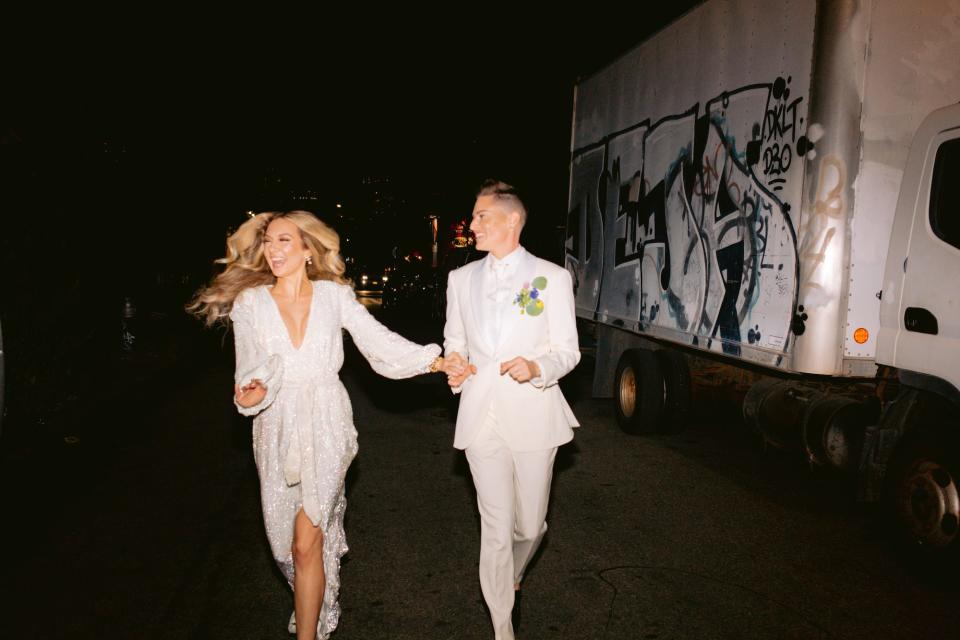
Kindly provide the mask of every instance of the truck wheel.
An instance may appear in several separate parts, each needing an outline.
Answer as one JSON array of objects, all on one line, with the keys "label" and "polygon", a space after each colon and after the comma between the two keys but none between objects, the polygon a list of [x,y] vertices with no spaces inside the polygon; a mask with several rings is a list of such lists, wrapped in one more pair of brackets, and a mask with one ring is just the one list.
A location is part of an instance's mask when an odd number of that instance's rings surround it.
[{"label": "truck wheel", "polygon": [[691,405],[691,379],[689,367],[685,356],[677,351],[667,350],[656,351],[664,383],[663,388],[664,402],[663,417],[660,423],[660,430],[665,433],[676,433],[680,431],[686,426]]},{"label": "truck wheel", "polygon": [[615,373],[613,393],[617,423],[623,431],[635,435],[651,433],[658,429],[663,416],[664,394],[664,383],[658,358],[654,352],[640,349],[626,350],[621,356]]},{"label": "truck wheel", "polygon": [[886,484],[887,507],[899,535],[910,546],[928,556],[940,558],[948,552],[954,557],[960,545],[957,541],[960,537],[960,467],[958,463],[957,442],[942,431],[934,433],[917,429],[906,435],[891,459]]}]

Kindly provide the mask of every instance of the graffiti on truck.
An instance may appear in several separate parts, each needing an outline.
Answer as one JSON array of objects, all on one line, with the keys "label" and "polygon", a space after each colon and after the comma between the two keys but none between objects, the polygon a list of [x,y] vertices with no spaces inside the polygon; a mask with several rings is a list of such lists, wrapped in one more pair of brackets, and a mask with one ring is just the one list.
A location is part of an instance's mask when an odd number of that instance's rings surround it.
[{"label": "graffiti on truck", "polygon": [[798,292],[798,258],[796,225],[787,196],[798,198],[802,169],[798,159],[811,147],[804,137],[804,97],[790,95],[790,78],[777,78],[773,83],[748,85],[652,123],[648,119],[573,153],[565,262],[574,278],[578,313],[618,327],[665,330],[693,345],[737,355],[745,344],[761,357],[774,359],[786,351]]}]

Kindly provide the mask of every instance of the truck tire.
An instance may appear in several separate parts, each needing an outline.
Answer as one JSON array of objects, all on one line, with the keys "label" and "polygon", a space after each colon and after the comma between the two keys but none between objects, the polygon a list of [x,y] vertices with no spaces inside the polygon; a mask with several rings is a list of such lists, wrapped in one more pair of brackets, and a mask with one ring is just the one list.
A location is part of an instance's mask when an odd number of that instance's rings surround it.
[{"label": "truck tire", "polygon": [[624,352],[621,356],[615,373],[613,394],[617,423],[624,432],[634,435],[652,433],[658,430],[663,416],[664,398],[664,381],[658,358],[654,352],[641,349],[632,349]]},{"label": "truck tire", "polygon": [[919,427],[906,434],[891,457],[885,484],[886,510],[893,522],[898,538],[907,546],[909,551],[922,554],[927,560],[938,561],[948,557],[955,561],[960,547],[960,463],[958,459],[957,437],[951,435],[945,425],[935,429]]},{"label": "truck tire", "polygon": [[677,433],[683,430],[688,420],[691,404],[691,379],[689,367],[685,356],[679,352],[665,349],[656,351],[664,383],[663,387],[664,403],[663,416],[660,422],[660,431],[664,433]]}]

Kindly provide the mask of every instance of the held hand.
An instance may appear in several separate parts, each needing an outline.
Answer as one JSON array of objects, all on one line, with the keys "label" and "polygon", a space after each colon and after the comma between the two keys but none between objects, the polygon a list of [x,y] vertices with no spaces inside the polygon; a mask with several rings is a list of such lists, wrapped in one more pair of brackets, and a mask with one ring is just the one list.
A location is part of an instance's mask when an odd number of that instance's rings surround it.
[{"label": "held hand", "polygon": [[469,377],[477,372],[477,369],[475,365],[469,364],[460,375],[448,375],[448,383],[452,388],[460,387]]},{"label": "held hand", "polygon": [[540,371],[538,365],[534,362],[521,357],[517,357],[513,359],[500,364],[500,375],[509,374],[517,383],[523,383],[540,376]]},{"label": "held hand", "polygon": [[443,370],[448,375],[448,384],[453,388],[461,387],[468,377],[478,372],[476,366],[468,363],[460,354],[454,352],[445,358]]},{"label": "held hand", "polygon": [[448,375],[458,376],[462,374],[466,368],[467,364],[464,358],[458,353],[454,352],[445,356],[440,370]]},{"label": "held hand", "polygon": [[235,398],[237,403],[244,408],[248,408],[256,405],[263,401],[266,395],[267,390],[260,380],[254,379],[244,386],[235,385]]}]

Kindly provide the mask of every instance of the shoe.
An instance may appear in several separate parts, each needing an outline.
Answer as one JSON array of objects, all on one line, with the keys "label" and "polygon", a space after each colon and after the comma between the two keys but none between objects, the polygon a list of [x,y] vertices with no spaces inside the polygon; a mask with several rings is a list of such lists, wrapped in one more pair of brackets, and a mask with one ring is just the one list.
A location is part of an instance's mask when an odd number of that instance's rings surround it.
[{"label": "shoe", "polygon": [[511,614],[511,619],[514,632],[518,632],[521,621],[521,590],[515,590],[514,595],[514,602]]}]

